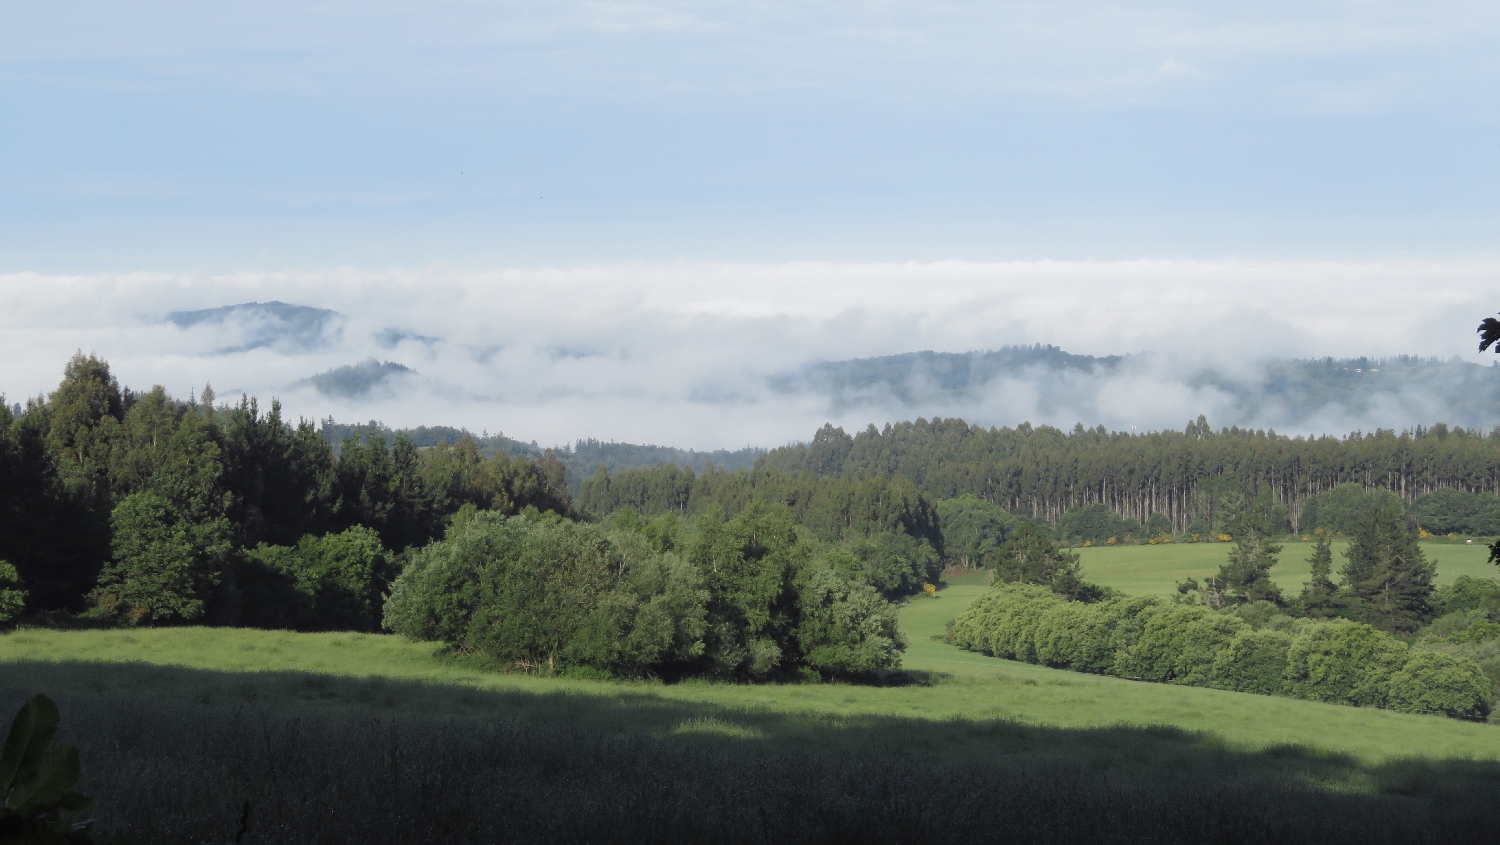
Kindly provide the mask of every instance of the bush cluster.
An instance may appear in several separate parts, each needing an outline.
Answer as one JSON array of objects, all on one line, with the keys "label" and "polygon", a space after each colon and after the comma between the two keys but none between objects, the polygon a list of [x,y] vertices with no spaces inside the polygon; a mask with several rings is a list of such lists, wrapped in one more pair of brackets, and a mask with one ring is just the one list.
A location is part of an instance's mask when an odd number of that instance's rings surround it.
[{"label": "bush cluster", "polygon": [[651,521],[621,520],[608,527],[573,522],[554,515],[526,514],[514,517],[475,511],[461,513],[444,540],[418,551],[393,585],[384,609],[384,627],[414,639],[445,642],[461,651],[478,652],[508,668],[634,677],[696,675],[760,679],[812,670],[863,672],[896,667],[906,642],[897,628],[895,609],[868,582],[852,579],[841,556],[815,555],[788,510],[754,503],[729,521],[716,512],[706,513],[686,532],[670,514]]},{"label": "bush cluster", "polygon": [[1341,704],[1382,707],[1406,712],[1439,713],[1456,718],[1484,719],[1491,709],[1492,685],[1474,660],[1415,648],[1370,626],[1344,620],[1303,622],[1295,632],[1253,628],[1240,617],[1201,606],[1176,604],[1155,596],[1116,598],[1092,604],[1070,601],[1039,585],[997,585],[961,615],[950,632],[950,641],[961,647],[1009,659],[1127,678],[1293,697]]}]

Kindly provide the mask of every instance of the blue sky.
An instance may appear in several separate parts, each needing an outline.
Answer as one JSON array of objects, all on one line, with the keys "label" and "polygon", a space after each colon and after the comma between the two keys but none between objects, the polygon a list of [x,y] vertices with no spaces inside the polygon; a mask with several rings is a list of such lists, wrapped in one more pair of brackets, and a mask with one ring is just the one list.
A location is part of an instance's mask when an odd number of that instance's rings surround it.
[{"label": "blue sky", "polygon": [[[98,352],[133,387],[162,383],[179,395],[204,384],[285,399],[292,414],[490,428],[551,444],[583,435],[707,448],[786,443],[830,419],[852,427],[941,412],[987,422],[1172,426],[1225,404],[1192,386],[1192,366],[1243,367],[1275,357],[1419,354],[1475,360],[1473,325],[1500,306],[1500,3],[1488,2],[790,2],[169,2],[10,3],[0,15],[0,374],[0,392],[14,400],[50,389],[73,350]],[[1024,378],[970,404],[835,411],[820,397],[781,395],[767,386],[809,362],[931,349],[956,352],[1037,342],[1095,355],[1148,352],[1162,356],[1130,381],[1097,385],[1086,405],[1045,408]],[[223,338],[162,321],[169,311],[275,299],[339,311],[343,327],[319,349],[268,348],[226,355]],[[343,403],[308,390],[306,376],[373,356],[400,362],[421,375],[416,387]],[[1318,429],[1432,424],[1443,407],[1397,396],[1360,416],[1331,410]],[[393,331],[429,338],[387,345]]]},{"label": "blue sky", "polygon": [[859,3],[73,2],[9,8],[0,38],[0,269],[44,271],[451,265],[477,267],[691,259],[762,261],[1217,257],[1312,258],[1491,254],[1500,225],[1500,166],[1494,153],[1500,110],[1500,7],[1482,2],[1115,3]]}]

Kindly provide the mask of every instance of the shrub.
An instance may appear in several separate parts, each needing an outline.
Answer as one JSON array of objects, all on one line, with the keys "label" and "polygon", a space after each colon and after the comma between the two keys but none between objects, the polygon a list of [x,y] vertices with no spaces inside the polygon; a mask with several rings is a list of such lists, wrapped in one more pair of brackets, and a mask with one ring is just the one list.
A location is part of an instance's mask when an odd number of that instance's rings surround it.
[{"label": "shrub", "polygon": [[387,602],[387,626],[398,633],[422,639],[438,638],[464,648],[476,649],[507,665],[550,671],[570,665],[613,670],[628,638],[632,612],[639,606],[616,594],[624,567],[622,557],[597,528],[559,520],[543,521],[478,514],[451,537],[416,554],[412,567],[398,579]]},{"label": "shrub", "polygon": [[1206,685],[1211,668],[1219,651],[1226,647],[1236,634],[1248,627],[1241,619],[1202,607],[1177,606],[1164,609],[1145,617],[1140,636],[1129,649],[1121,651],[1116,661],[1116,673],[1124,676],[1189,685]]},{"label": "shrub", "polygon": [[1145,626],[1152,616],[1170,609],[1172,605],[1157,596],[1134,596],[1107,602],[1099,607],[1104,619],[1102,629],[1109,637],[1109,648],[1112,658],[1110,672],[1114,672],[1113,665],[1118,656],[1131,650],[1143,634]]},{"label": "shrub", "polygon": [[1492,684],[1472,660],[1421,650],[1413,650],[1405,664],[1388,679],[1387,706],[1408,712],[1441,713],[1451,717],[1482,720],[1488,716],[1491,706]]},{"label": "shrub", "polygon": [[1029,662],[1037,662],[1036,643],[1036,630],[1039,619],[1046,611],[1064,603],[1050,589],[1037,585],[1013,584],[1000,588],[1003,599],[992,611],[990,623],[986,631],[988,648],[995,656]]},{"label": "shrub", "polygon": [[1340,621],[1311,623],[1293,639],[1288,651],[1286,678],[1286,691],[1296,697],[1328,702],[1370,706],[1385,706],[1390,677],[1406,663],[1408,648],[1406,644],[1367,625]]},{"label": "shrub", "polygon": [[93,807],[94,801],[75,790],[80,774],[78,751],[72,746],[50,747],[61,721],[56,705],[44,695],[36,695],[27,702],[14,719],[0,755],[0,842],[27,845],[31,843],[62,843],[66,845],[87,845],[93,840],[86,831],[92,822],[73,823],[71,815],[86,812]]},{"label": "shrub", "polygon": [[1075,602],[1060,602],[1043,612],[1038,620],[1035,638],[1035,648],[1038,662],[1051,666],[1095,673],[1106,673],[1113,664],[1115,656],[1110,640],[1107,618],[1098,606]]},{"label": "shrub", "polygon": [[241,623],[270,628],[293,628],[306,631],[331,630],[379,631],[384,593],[396,573],[376,532],[360,525],[339,533],[320,537],[306,536],[294,547],[260,545],[245,553],[245,565],[236,572],[238,587],[245,594],[239,614]]},{"label": "shrub", "polygon": [[1270,627],[1256,628],[1235,614],[1195,605],[1175,605],[1153,596],[1123,597],[1092,604],[1064,600],[1045,588],[1033,585],[1000,584],[988,591],[956,620],[948,638],[954,645],[1003,657],[1080,671],[1261,694],[1279,694],[1332,703],[1386,707],[1412,712],[1438,713],[1461,718],[1484,718],[1489,712],[1495,680],[1500,674],[1500,640],[1455,645],[1439,639],[1430,647],[1462,651],[1441,653],[1411,649],[1403,642],[1362,623],[1305,621],[1296,635]]},{"label": "shrub", "polygon": [[1207,686],[1234,691],[1271,695],[1281,691],[1286,670],[1288,653],[1292,638],[1290,634],[1270,629],[1246,629],[1238,632],[1216,655],[1208,674]]}]

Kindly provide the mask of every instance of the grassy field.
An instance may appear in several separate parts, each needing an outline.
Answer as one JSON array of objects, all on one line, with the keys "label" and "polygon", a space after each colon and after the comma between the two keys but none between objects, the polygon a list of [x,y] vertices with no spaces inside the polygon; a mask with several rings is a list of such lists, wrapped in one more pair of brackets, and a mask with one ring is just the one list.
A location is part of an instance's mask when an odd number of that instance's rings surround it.
[{"label": "grassy field", "polygon": [[[1177,582],[1189,577],[1201,578],[1214,574],[1225,561],[1232,545],[1228,543],[1189,543],[1085,548],[1075,549],[1080,554],[1084,578],[1134,594],[1172,594]],[[1425,543],[1421,546],[1428,559],[1436,563],[1437,584],[1450,583],[1460,575],[1500,577],[1500,570],[1488,562],[1488,548],[1477,543],[1472,546]],[[1272,577],[1284,591],[1298,592],[1311,575],[1307,560],[1312,552],[1312,543],[1292,542],[1284,545],[1278,564],[1272,571]],[[1334,542],[1334,573],[1343,565],[1344,542]]]},{"label": "grassy field", "polygon": [[81,746],[88,790],[101,797],[101,825],[158,844],[229,841],[246,801],[258,807],[247,843],[313,840],[329,843],[654,841],[967,842],[995,839],[994,813],[1005,815],[1007,835],[1035,841],[1268,842],[1488,842],[1500,793],[1500,726],[1065,672],[963,652],[941,641],[948,622],[985,590],[982,577],[954,578],[933,598],[914,598],[900,612],[910,642],[903,685],[606,682],[498,674],[440,658],[433,646],[379,635],[290,633],[236,629],[24,630],[0,635],[0,709],[10,711],[32,692],[48,692],[64,707],[64,740]]},{"label": "grassy field", "polygon": [[[935,682],[903,686],[610,683],[490,673],[434,659],[434,647],[379,635],[290,633],[229,629],[166,629],[71,631],[24,630],[0,636],[0,676],[7,687],[78,693],[103,693],[215,703],[244,703],[311,712],[353,707],[399,712],[510,719],[537,724],[564,724],[661,737],[695,733],[761,740],[775,744],[879,749],[960,757],[994,753],[985,725],[1002,722],[1048,730],[1006,736],[1001,744],[1011,752],[1028,742],[1059,743],[1055,730],[1080,733],[1055,748],[1060,754],[1087,753],[1085,733],[1114,727],[1185,732],[1159,743],[1164,754],[1208,745],[1252,753],[1292,744],[1369,763],[1405,758],[1500,760],[1500,729],[1488,725],[1212,690],[1143,683],[1055,670],[963,652],[940,641],[947,623],[985,589],[978,583],[954,583],[932,598],[913,599],[901,612],[911,642],[904,668]],[[858,726],[891,720],[904,724],[899,736]]]}]

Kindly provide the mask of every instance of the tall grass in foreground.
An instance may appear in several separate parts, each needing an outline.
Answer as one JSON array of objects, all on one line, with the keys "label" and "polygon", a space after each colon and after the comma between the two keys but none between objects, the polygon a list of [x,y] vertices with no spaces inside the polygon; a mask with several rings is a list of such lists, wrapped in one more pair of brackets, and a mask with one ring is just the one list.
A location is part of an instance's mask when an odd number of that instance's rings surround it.
[{"label": "tall grass in foreground", "polygon": [[[1291,749],[1259,756],[1207,748],[1197,757],[1148,772],[1127,762],[1111,766],[1047,758],[1024,749],[986,761],[940,762],[919,755],[797,750],[749,743],[735,727],[700,718],[683,722],[670,738],[657,738],[480,720],[349,714],[288,716],[250,706],[142,700],[107,694],[59,696],[66,741],[80,746],[87,790],[99,799],[99,826],[145,843],[296,842],[328,845],[433,842],[540,843],[567,842],[882,843],[911,842],[1458,843],[1491,841],[1500,813],[1500,766],[1489,763],[1395,763],[1368,769],[1374,791],[1361,795],[1321,786],[1320,773],[1341,764]],[[1148,752],[1154,732],[1114,730],[1098,741]],[[0,709],[11,710],[29,691],[4,688]],[[1017,727],[995,724],[999,742]]]}]

